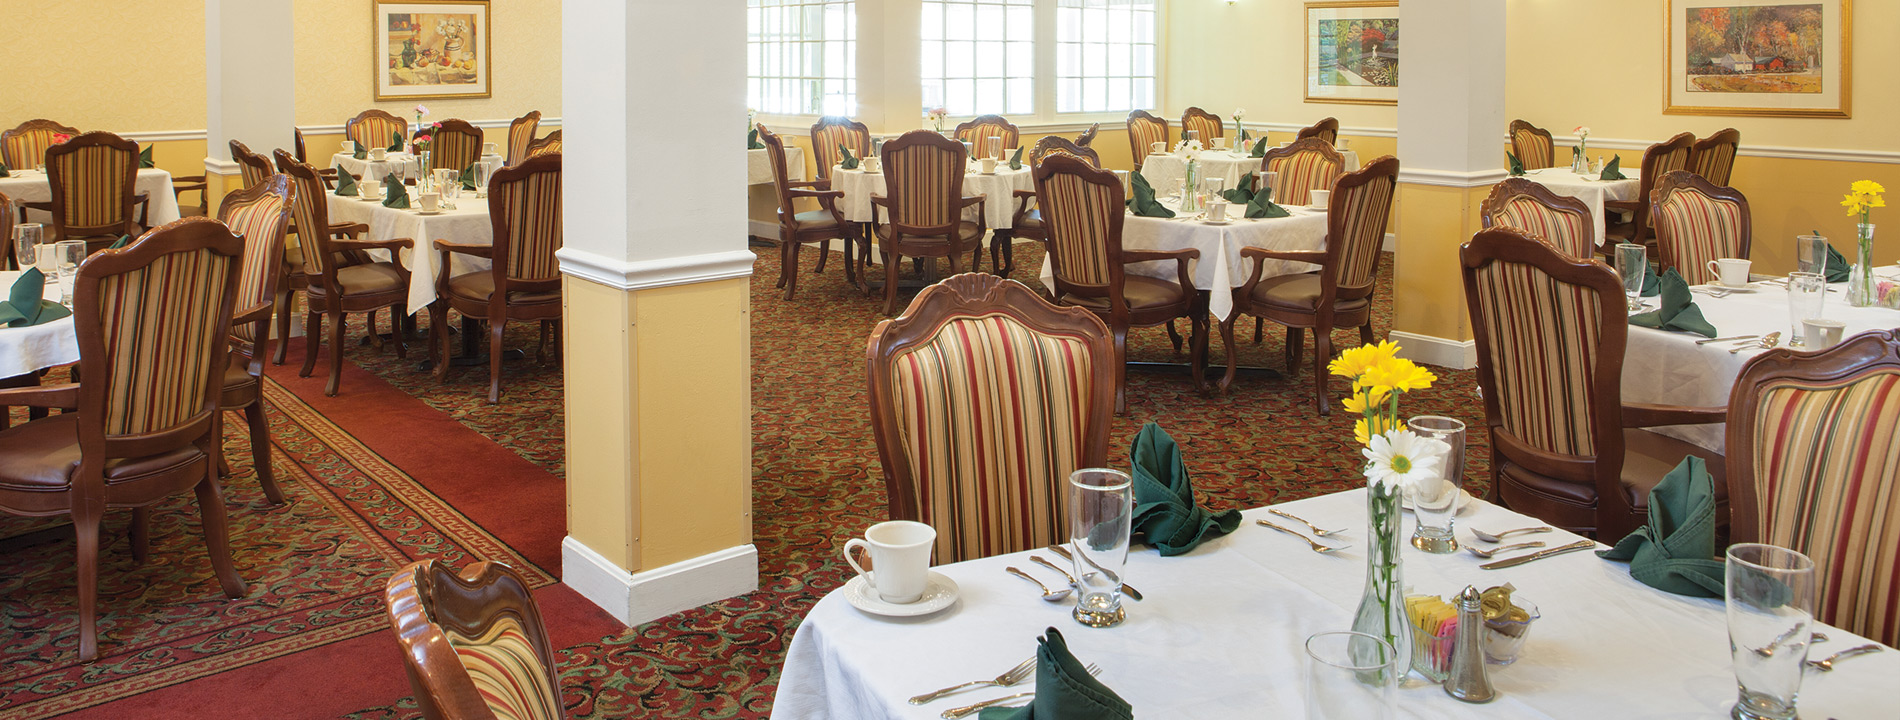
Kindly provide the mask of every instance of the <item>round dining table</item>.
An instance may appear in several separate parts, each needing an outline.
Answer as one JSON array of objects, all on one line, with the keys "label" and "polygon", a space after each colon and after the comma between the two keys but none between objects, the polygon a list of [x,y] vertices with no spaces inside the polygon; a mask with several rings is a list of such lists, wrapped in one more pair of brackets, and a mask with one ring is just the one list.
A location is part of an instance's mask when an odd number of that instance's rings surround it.
[{"label": "round dining table", "polygon": [[[26,327],[0,327],[0,378],[8,378],[35,372],[48,368],[77,362],[80,358],[73,319],[69,316],[43,324]],[[11,288],[23,273],[19,271],[0,271],[0,288]],[[57,302],[62,296],[57,282],[45,284],[44,299]]]}]

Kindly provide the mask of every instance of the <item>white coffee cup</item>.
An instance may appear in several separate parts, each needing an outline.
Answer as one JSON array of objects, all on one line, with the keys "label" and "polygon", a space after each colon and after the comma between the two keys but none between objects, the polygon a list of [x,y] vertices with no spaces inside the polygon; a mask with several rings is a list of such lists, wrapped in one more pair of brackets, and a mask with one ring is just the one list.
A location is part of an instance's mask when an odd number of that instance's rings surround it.
[{"label": "white coffee cup", "polygon": [[1746,259],[1724,258],[1707,262],[1709,270],[1717,276],[1717,281],[1720,285],[1737,288],[1747,286],[1751,261]]},{"label": "white coffee cup", "polygon": [[[937,533],[930,525],[913,521],[887,521],[872,526],[866,531],[865,538],[853,538],[845,542],[843,556],[884,601],[895,604],[908,604],[920,599],[927,585],[931,556]],[[852,554],[853,547],[865,549],[870,555],[873,571],[866,571]]]},{"label": "white coffee cup", "polygon": [[440,208],[441,195],[437,192],[429,192],[419,194],[418,198],[422,211],[432,212],[436,211]]},{"label": "white coffee cup", "polygon": [[365,181],[360,184],[360,190],[361,196],[367,199],[374,199],[382,197],[382,186],[380,181]]},{"label": "white coffee cup", "polygon": [[498,144],[491,142],[484,142],[482,151],[484,155],[498,155]]},{"label": "white coffee cup", "polygon": [[980,159],[979,164],[982,173],[989,174],[996,172],[997,160],[992,157],[985,157]]},{"label": "white coffee cup", "polygon": [[345,154],[353,154],[355,150],[355,145],[353,141],[349,140],[344,140],[341,144],[341,152]]},{"label": "white coffee cup", "polygon": [[1325,208],[1329,206],[1330,194],[1329,190],[1314,189],[1310,193],[1310,206],[1317,208]]},{"label": "white coffee cup", "polygon": [[1806,347],[1810,351],[1819,351],[1840,343],[1844,335],[1845,323],[1838,320],[1822,318],[1806,318],[1802,322]]},{"label": "white coffee cup", "polygon": [[1164,141],[1151,143],[1151,154],[1166,154],[1168,150],[1168,144]]},{"label": "white coffee cup", "polygon": [[869,173],[876,173],[880,171],[881,159],[875,156],[868,156],[862,159],[860,167],[862,171]]},{"label": "white coffee cup", "polygon": [[1229,203],[1224,201],[1215,201],[1207,204],[1206,209],[1206,219],[1211,222],[1224,222]]},{"label": "white coffee cup", "polygon": [[1214,149],[1221,150],[1227,149],[1228,139],[1225,137],[1216,137],[1211,140]]},{"label": "white coffee cup", "polygon": [[379,162],[385,160],[387,157],[387,148],[370,148],[368,155],[370,160]]}]

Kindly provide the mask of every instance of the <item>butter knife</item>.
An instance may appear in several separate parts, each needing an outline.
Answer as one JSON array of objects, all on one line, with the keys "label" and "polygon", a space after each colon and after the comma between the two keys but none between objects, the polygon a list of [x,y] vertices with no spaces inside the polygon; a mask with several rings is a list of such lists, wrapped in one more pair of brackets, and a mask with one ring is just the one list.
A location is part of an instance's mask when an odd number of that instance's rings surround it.
[{"label": "butter knife", "polygon": [[[1066,546],[1055,544],[1047,545],[1047,549],[1073,562],[1074,557]],[[1144,599],[1141,593],[1124,582],[1121,587],[1121,591],[1136,601],[1140,601]]]},{"label": "butter knife", "polygon": [[1587,539],[1569,544],[1528,554],[1496,561],[1480,565],[1482,569],[1490,570],[1511,567],[1557,555],[1581,550],[1590,549],[1595,546],[1595,542]]}]

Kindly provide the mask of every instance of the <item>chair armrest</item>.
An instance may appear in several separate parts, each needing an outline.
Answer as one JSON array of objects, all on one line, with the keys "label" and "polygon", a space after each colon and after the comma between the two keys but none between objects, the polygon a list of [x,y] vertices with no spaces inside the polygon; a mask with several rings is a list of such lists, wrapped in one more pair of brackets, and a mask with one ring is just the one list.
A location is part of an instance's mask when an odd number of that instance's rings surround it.
[{"label": "chair armrest", "polygon": [[1705,407],[1662,405],[1625,402],[1622,407],[1621,417],[1623,426],[1627,428],[1638,428],[1673,425],[1709,424],[1727,422],[1728,407]]},{"label": "chair armrest", "polygon": [[0,389],[0,407],[24,407],[70,409],[77,408],[79,385],[74,382],[55,386],[31,387]]},{"label": "chair armrest", "polygon": [[445,239],[438,239],[434,241],[435,249],[444,253],[457,253],[486,258],[492,258],[493,244],[460,243]]},{"label": "chair armrest", "polygon": [[1189,268],[1189,259],[1199,259],[1201,252],[1197,249],[1179,249],[1170,251],[1139,250],[1135,251],[1123,250],[1122,257],[1124,264],[1136,262],[1174,260],[1176,264],[1177,281],[1184,292],[1191,293],[1195,290]]},{"label": "chair armrest", "polygon": [[36,202],[29,201],[21,203],[25,208],[30,209],[45,211],[50,213],[53,210],[52,201]]},{"label": "chair armrest", "polygon": [[1250,246],[1241,248],[1242,258],[1269,259],[1313,263],[1317,264],[1325,262],[1326,254],[1321,251],[1279,251]]},{"label": "chair armrest", "polygon": [[985,203],[987,198],[986,194],[978,194],[961,198],[959,208],[967,208],[976,205],[981,205]]},{"label": "chair armrest", "polygon": [[888,197],[874,193],[869,197],[873,205],[879,207],[890,208],[890,203]]},{"label": "chair armrest", "polygon": [[255,306],[241,309],[235,313],[231,323],[234,326],[261,320],[268,320],[274,307],[274,301],[266,301]]},{"label": "chair armrest", "polygon": [[1014,190],[1013,195],[1016,201],[1016,208],[1012,217],[1012,227],[1021,226],[1024,222],[1031,203],[1036,197],[1036,193],[1031,190]]},{"label": "chair armrest", "polygon": [[379,249],[392,251],[412,248],[414,244],[412,239],[406,238],[398,238],[386,240],[360,240],[356,239],[344,240],[331,240],[331,251],[340,252],[355,250],[362,250]]},{"label": "chair armrest", "polygon": [[145,193],[139,193],[134,196],[135,204],[139,205],[139,218],[138,222],[139,226],[149,228],[150,226],[148,221],[150,202],[148,195]]},{"label": "chair armrest", "polygon": [[810,198],[822,200],[828,198],[833,200],[840,199],[845,195],[842,191],[834,190],[792,190],[789,194],[793,199],[802,198]]},{"label": "chair armrest", "polygon": [[368,231],[368,224],[360,223],[337,223],[330,226],[329,231],[332,236],[348,237],[353,239]]},{"label": "chair armrest", "polygon": [[786,184],[788,188],[800,188],[817,186],[823,188],[828,189],[829,185],[829,180],[824,180],[801,181],[793,181]]}]

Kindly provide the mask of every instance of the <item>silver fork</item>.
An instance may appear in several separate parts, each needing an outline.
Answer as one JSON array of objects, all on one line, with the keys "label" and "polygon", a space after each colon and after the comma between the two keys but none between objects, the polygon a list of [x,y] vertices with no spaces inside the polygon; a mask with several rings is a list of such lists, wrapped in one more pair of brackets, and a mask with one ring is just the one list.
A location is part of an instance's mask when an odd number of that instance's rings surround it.
[{"label": "silver fork", "polygon": [[[940,716],[946,720],[956,720],[976,713],[984,709],[1015,700],[1033,697],[1035,692],[1022,692],[944,711]],[[1102,670],[1098,665],[1091,663],[1085,668],[1090,676],[1098,676]]]},{"label": "silver fork", "polygon": [[979,680],[953,686],[910,698],[908,702],[914,705],[925,704],[941,697],[970,688],[981,686],[1005,687],[1019,683],[1032,674],[1038,658],[1032,657],[991,680]]},{"label": "silver fork", "polygon": [[1317,537],[1325,537],[1339,533],[1344,532],[1344,530],[1328,530],[1322,529],[1310,522],[1301,518],[1275,508],[1270,508],[1269,513],[1299,522],[1307,526]]},{"label": "silver fork", "polygon": [[1330,546],[1319,543],[1314,540],[1289,529],[1262,519],[1256,523],[1302,539],[1307,542],[1314,552],[1325,554],[1348,548],[1351,545]]}]

